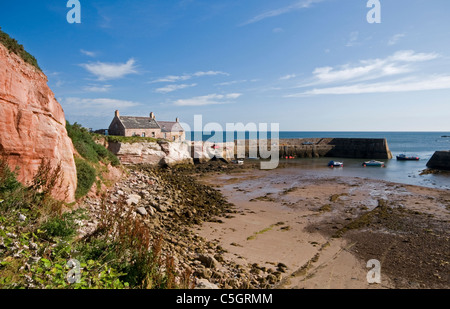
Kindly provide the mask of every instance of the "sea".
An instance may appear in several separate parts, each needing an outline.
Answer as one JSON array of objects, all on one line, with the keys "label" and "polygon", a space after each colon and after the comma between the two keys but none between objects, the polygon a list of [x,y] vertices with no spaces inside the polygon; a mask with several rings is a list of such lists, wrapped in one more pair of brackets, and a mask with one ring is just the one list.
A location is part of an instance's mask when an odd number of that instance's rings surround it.
[{"label": "sea", "polygon": [[[280,131],[279,139],[298,138],[386,138],[389,148],[394,156],[392,160],[379,160],[385,162],[385,167],[362,167],[363,160],[343,158],[321,158],[281,159],[281,163],[288,163],[290,168],[297,168],[315,175],[346,177],[359,177],[435,188],[450,190],[450,171],[436,174],[421,174],[426,168],[426,164],[436,150],[450,150],[450,132],[334,132],[326,132],[322,131],[312,132]],[[207,134],[187,132],[186,136],[193,140],[197,140],[201,137],[203,141],[207,140],[213,142],[230,141],[226,132]],[[234,132],[234,139],[249,139],[259,138],[259,134],[252,132]],[[419,156],[420,161],[396,161],[396,155]],[[331,160],[338,160],[345,164],[342,168],[328,168],[327,163]],[[270,131],[267,137],[271,138]]]}]

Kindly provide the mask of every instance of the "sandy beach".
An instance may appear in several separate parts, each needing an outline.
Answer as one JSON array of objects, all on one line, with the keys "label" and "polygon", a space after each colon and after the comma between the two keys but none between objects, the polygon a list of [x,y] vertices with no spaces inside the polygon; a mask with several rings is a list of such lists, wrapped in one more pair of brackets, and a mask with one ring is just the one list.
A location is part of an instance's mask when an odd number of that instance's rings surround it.
[{"label": "sandy beach", "polygon": [[[223,257],[242,265],[253,265],[263,269],[269,268],[277,269],[277,275],[281,277],[275,287],[283,289],[318,288],[346,289],[423,288],[450,288],[450,245],[449,241],[450,213],[450,191],[351,177],[312,176],[296,168],[279,168],[268,171],[245,169],[199,176],[201,181],[218,189],[235,206],[236,214],[215,222],[205,222],[194,231],[207,240],[216,242],[227,250]],[[380,262],[381,283],[368,283],[368,272],[374,269],[372,264],[367,267],[367,262],[374,259]]]}]

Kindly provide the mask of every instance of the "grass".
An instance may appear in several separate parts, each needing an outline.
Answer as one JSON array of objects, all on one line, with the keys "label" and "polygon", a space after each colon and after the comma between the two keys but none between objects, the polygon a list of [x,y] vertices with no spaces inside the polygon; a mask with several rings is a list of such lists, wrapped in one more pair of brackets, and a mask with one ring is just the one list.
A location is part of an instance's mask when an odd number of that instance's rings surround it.
[{"label": "grass", "polygon": [[77,123],[76,122],[72,125],[68,122],[66,122],[66,129],[69,136],[71,138],[75,148],[77,151],[83,158],[92,163],[97,163],[101,161],[106,164],[110,164],[113,166],[117,166],[121,164],[117,157],[103,146],[95,142],[94,135]]},{"label": "grass", "polygon": [[77,187],[75,197],[78,199],[86,195],[90,190],[96,180],[99,188],[100,184],[103,180],[102,173],[107,172],[100,163],[105,165],[120,166],[120,161],[116,156],[102,145],[95,142],[99,137],[95,134],[91,133],[80,125],[76,123],[72,124],[66,121],[66,129],[70,138],[75,148],[81,157],[76,157],[75,161],[77,172]]},{"label": "grass", "polygon": [[134,136],[130,137],[120,136],[113,136],[109,135],[111,136],[107,136],[107,141],[111,143],[126,143],[130,144],[143,142],[147,142],[156,143],[160,141],[166,141],[167,143],[167,140],[154,138],[150,137],[146,137]]},{"label": "grass", "polygon": [[[136,289],[149,288],[155,289],[192,288],[192,278],[189,270],[181,273],[175,271],[173,257],[163,257],[161,251],[163,238],[151,239],[149,227],[142,221],[134,218],[132,209],[123,213],[124,203],[121,199],[112,209],[102,203],[97,219],[99,223],[96,229],[82,238],[77,232],[81,223],[89,219],[89,211],[82,208],[64,211],[67,206],[62,202],[54,200],[51,196],[52,186],[58,186],[61,174],[59,168],[49,169],[49,162],[43,161],[38,173],[28,187],[15,181],[15,172],[10,170],[4,159],[0,156],[0,232],[0,289],[117,289],[132,288]],[[79,276],[76,282],[69,282],[68,277],[75,269],[67,262],[75,258],[79,265]]]},{"label": "grass", "polygon": [[77,173],[77,188],[74,196],[78,199],[86,195],[90,190],[92,186],[96,179],[96,170],[86,161],[80,158],[75,158],[75,161]]},{"label": "grass", "polygon": [[40,71],[42,71],[38,64],[38,63],[35,57],[30,54],[24,49],[23,45],[19,44],[17,40],[12,38],[6,33],[2,31],[0,26],[0,43],[4,45],[10,52],[14,53],[23,59],[25,62],[30,64],[36,68]]}]

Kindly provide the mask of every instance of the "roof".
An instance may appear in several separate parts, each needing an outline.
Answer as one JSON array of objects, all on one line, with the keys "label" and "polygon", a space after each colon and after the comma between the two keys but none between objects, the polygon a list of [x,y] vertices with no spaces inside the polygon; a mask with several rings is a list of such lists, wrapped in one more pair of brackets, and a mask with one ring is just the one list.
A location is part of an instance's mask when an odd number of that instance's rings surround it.
[{"label": "roof", "polygon": [[160,125],[162,133],[163,132],[177,132],[184,131],[183,127],[179,124],[179,122],[160,121],[159,121],[158,122],[159,126]]},{"label": "roof", "polygon": [[119,119],[122,123],[126,129],[159,129],[160,127],[156,120],[149,117],[144,117],[124,116],[120,116]]}]

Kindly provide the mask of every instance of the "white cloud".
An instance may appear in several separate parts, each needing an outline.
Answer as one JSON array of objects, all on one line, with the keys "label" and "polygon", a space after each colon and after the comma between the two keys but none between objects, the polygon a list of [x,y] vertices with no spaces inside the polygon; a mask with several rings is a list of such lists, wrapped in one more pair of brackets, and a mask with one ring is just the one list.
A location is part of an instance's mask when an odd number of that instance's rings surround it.
[{"label": "white cloud", "polygon": [[276,9],[267,11],[254,17],[243,23],[239,26],[243,26],[261,21],[268,18],[274,17],[288,13],[293,11],[298,10],[309,8],[315,3],[321,2],[324,0],[303,0],[301,1],[297,1],[291,5]]},{"label": "white cloud", "polygon": [[290,74],[283,76],[278,79],[282,80],[287,80],[297,77],[297,75],[295,74]]},{"label": "white cloud", "polygon": [[106,63],[100,62],[84,64],[81,64],[81,66],[94,75],[97,76],[98,80],[105,80],[118,79],[123,77],[127,75],[137,73],[135,64],[135,60],[131,58],[125,63]]},{"label": "white cloud", "polygon": [[93,98],[95,99],[87,98],[69,97],[61,100],[61,104],[63,105],[65,112],[69,113],[73,115],[90,116],[103,116],[107,113],[114,110],[119,109],[125,109],[141,105],[140,103],[131,101],[114,99],[106,98]]},{"label": "white cloud", "polygon": [[361,81],[375,79],[388,76],[392,76],[407,73],[413,71],[412,63],[428,61],[438,58],[440,56],[435,53],[417,53],[411,50],[407,50],[405,51],[399,51],[392,55],[383,59],[376,59],[362,60],[356,65],[347,64],[336,67],[331,67],[329,66],[316,68],[313,72],[313,81],[299,86],[301,87],[305,87],[323,84],[349,81],[356,80]]},{"label": "white cloud", "polygon": [[200,106],[211,105],[224,104],[229,103],[231,99],[232,100],[239,98],[242,94],[238,93],[232,93],[228,94],[224,94],[226,95],[218,94],[213,94],[202,96],[195,97],[188,99],[180,99],[174,102],[174,105],[181,106]]},{"label": "white cloud", "polygon": [[195,77],[214,76],[219,75],[224,75],[229,76],[229,74],[225,72],[219,71],[199,71],[191,74],[175,75],[171,75],[154,80],[149,82],[149,83],[153,83],[172,82],[185,81],[191,79]]},{"label": "white cloud", "polygon": [[414,51],[410,50],[403,50],[405,51],[400,51],[396,52],[393,56],[389,57],[388,59],[392,61],[413,62],[419,62],[433,60],[441,56],[438,55],[440,54],[434,53],[415,53]]},{"label": "white cloud", "polygon": [[204,72],[200,71],[193,74],[192,75],[192,76],[197,77],[207,76],[224,75],[229,76],[229,74],[225,72],[219,71],[208,71]]},{"label": "white cloud", "polygon": [[227,86],[240,83],[245,83],[248,81],[246,80],[234,80],[232,81],[224,82],[215,84],[215,86]]},{"label": "white cloud", "polygon": [[388,81],[376,83],[361,83],[352,85],[314,89],[306,91],[302,93],[292,95],[288,95],[285,97],[298,97],[318,95],[340,95],[357,94],[380,93],[405,92],[437,90],[450,89],[450,75],[445,75],[443,76],[433,76],[422,79],[416,78],[414,80],[408,79],[402,79],[394,81]]},{"label": "white cloud", "polygon": [[194,87],[198,85],[194,83],[192,84],[186,84],[170,85],[156,89],[155,92],[160,93],[169,93],[178,90],[190,87]]},{"label": "white cloud", "polygon": [[85,87],[84,86],[83,90],[89,92],[108,92],[112,86],[110,85],[90,85]]},{"label": "white cloud", "polygon": [[[285,97],[297,97],[319,95],[332,95],[353,94],[402,92],[432,90],[443,89],[450,89],[450,75],[434,75],[428,76],[413,74],[419,69],[414,65],[417,63],[430,61],[441,57],[436,53],[417,53],[411,50],[402,50],[382,59],[372,59],[359,61],[357,65],[346,64],[341,66],[333,67],[329,66],[316,68],[313,72],[312,81],[298,86],[301,88],[322,86],[330,84],[337,84],[336,86],[310,89],[296,94],[288,95]],[[373,82],[368,82],[379,79],[383,81]],[[398,79],[391,79],[396,76]]]},{"label": "white cloud", "polygon": [[276,28],[275,28],[271,31],[274,33],[280,33],[284,32],[283,28],[278,27]]},{"label": "white cloud", "polygon": [[405,37],[405,34],[397,34],[393,36],[389,39],[388,44],[390,46],[395,45],[401,38]]},{"label": "white cloud", "polygon": [[97,54],[94,52],[81,49],[80,52],[85,55],[91,57],[96,57]]},{"label": "white cloud", "polygon": [[350,37],[349,40],[346,45],[347,47],[351,47],[356,45],[359,43],[357,43],[359,35],[359,32],[357,31],[355,31],[350,33]]}]

